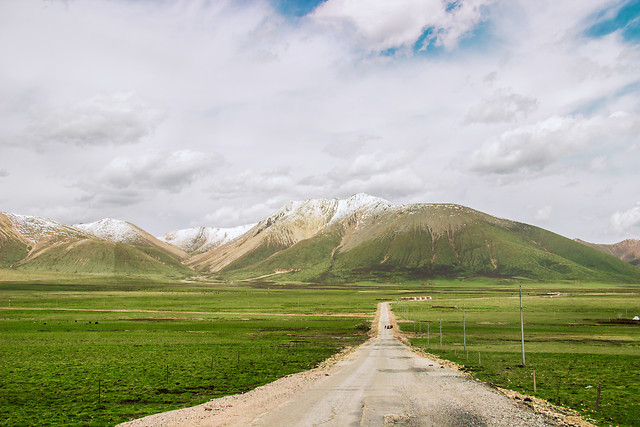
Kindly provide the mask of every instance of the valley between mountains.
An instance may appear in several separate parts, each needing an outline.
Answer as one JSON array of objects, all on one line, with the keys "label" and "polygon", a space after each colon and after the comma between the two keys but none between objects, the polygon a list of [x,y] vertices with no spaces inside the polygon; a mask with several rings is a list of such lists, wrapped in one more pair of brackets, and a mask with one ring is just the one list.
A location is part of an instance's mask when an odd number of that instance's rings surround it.
[{"label": "valley between mountains", "polygon": [[463,206],[452,204],[414,204],[398,205],[363,193],[347,199],[313,199],[289,203],[269,217],[257,223],[226,229],[203,227],[173,231],[157,238],[135,225],[121,220],[105,219],[89,224],[64,225],[48,219],[8,213],[0,213],[0,267],[22,270],[125,275],[164,275],[179,277],[211,273],[222,279],[240,280],[277,274],[294,281],[343,282],[353,280],[388,281],[437,277],[519,277],[535,279],[604,280],[624,281],[640,279],[639,261],[640,257],[640,241],[628,240],[615,246],[590,244],[571,240],[538,227],[492,216]]}]

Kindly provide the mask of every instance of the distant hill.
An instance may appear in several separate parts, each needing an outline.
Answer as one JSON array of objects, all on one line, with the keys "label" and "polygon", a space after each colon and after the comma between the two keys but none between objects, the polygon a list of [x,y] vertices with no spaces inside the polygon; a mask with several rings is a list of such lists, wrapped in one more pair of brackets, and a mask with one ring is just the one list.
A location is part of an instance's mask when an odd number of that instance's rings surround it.
[{"label": "distant hill", "polygon": [[[182,256],[179,250],[162,242],[157,246],[140,240],[134,244],[100,238],[90,232],[89,227],[85,230],[61,224],[46,218],[5,213],[0,213],[0,267],[26,270],[49,271],[72,273],[89,273],[127,275],[159,274],[164,275],[183,275],[190,270],[181,263]],[[149,234],[140,230],[142,236]],[[166,249],[161,248],[166,244]]]},{"label": "distant hill", "polygon": [[558,235],[534,226],[494,217],[463,206],[451,204],[420,204],[394,205],[382,199],[360,194],[345,200],[322,199],[291,202],[238,238],[188,260],[187,264],[196,269],[220,274],[228,278],[247,278],[277,273],[286,274],[293,279],[319,281],[336,281],[373,279],[382,280],[444,276],[524,277],[545,280],[569,279],[640,280],[640,271],[613,257]]},{"label": "distant hill", "polygon": [[[72,225],[74,228],[79,229],[93,236],[109,241],[131,245],[157,259],[171,263],[180,262],[189,256],[188,254],[180,248],[162,241],[135,225],[128,222],[116,219],[106,218],[93,223]],[[165,259],[168,255],[173,261]]]},{"label": "distant hill", "polygon": [[640,267],[640,240],[636,239],[627,239],[614,244],[599,244],[591,243],[578,239],[573,239],[578,242],[614,256],[635,266]]}]

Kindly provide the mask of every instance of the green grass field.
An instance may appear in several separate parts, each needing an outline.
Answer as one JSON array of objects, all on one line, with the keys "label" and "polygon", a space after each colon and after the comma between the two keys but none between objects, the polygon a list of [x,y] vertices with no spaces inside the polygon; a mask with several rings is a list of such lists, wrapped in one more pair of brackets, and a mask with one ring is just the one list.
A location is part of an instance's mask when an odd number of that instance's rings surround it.
[{"label": "green grass field", "polygon": [[[481,379],[533,395],[531,371],[536,370],[538,396],[575,408],[602,425],[638,425],[638,357],[640,353],[640,329],[635,325],[617,324],[615,319],[634,316],[640,307],[639,285],[524,282],[527,365],[521,368],[517,282],[505,280],[436,280],[432,282],[326,284],[280,283],[269,281],[228,283],[168,281],[159,276],[132,277],[56,274],[0,270],[0,401],[0,415],[5,425],[108,425],[149,414],[198,404],[215,397],[246,391],[294,372],[309,369],[344,347],[362,342],[378,303],[412,295],[432,295],[434,300],[424,303],[393,303],[395,314],[411,320],[401,324],[416,346],[462,364]],[[468,361],[462,347],[462,309],[465,305]],[[599,412],[592,412],[598,383],[603,382]],[[443,319],[443,347],[439,347],[438,320]],[[558,291],[568,295],[550,298],[546,293]]]},{"label": "green grass field", "polygon": [[332,287],[264,284],[228,285],[204,283],[169,283],[88,276],[81,279],[60,275],[30,275],[24,283],[25,274],[1,275],[6,280],[0,283],[0,396],[0,416],[3,425],[110,425],[149,414],[202,403],[212,398],[246,391],[286,375],[311,368],[346,346],[356,345],[366,339],[371,314],[375,312],[376,300],[359,287],[336,289]]},{"label": "green grass field", "polygon": [[[519,302],[517,287],[502,288],[489,285],[467,288],[435,287],[430,294],[435,300],[424,302],[400,302],[394,304],[394,311],[401,320],[401,329],[407,332],[412,343],[428,352],[461,365],[479,379],[572,408],[601,425],[640,425],[640,322],[622,323],[640,313],[640,287],[627,285],[580,284],[557,283],[553,284],[526,283],[523,288],[525,347],[525,366],[522,367]],[[598,385],[602,384],[598,412],[594,411]],[[463,305],[464,309],[467,352],[464,348]],[[533,389],[533,370],[536,376],[536,393]],[[442,319],[442,347],[440,343],[440,319]],[[561,296],[550,296],[548,292],[561,292]]]}]

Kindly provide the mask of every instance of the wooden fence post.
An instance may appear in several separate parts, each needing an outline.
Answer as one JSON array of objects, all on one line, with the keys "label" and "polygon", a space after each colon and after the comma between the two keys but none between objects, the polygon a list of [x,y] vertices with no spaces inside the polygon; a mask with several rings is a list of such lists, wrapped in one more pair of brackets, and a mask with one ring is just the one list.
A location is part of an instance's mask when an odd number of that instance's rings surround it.
[{"label": "wooden fence post", "polygon": [[535,394],[537,391],[536,383],[536,379],[535,370],[532,372],[533,378],[533,388]]},{"label": "wooden fence post", "polygon": [[595,411],[597,412],[598,410],[600,399],[602,383],[601,381],[598,386],[597,395],[594,410]]}]

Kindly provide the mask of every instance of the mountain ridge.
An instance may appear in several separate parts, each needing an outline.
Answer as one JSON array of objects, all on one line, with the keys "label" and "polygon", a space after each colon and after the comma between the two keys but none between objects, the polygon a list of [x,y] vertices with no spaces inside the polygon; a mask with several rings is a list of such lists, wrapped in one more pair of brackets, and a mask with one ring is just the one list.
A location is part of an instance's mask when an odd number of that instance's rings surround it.
[{"label": "mountain ridge", "polygon": [[[188,260],[187,264],[197,270],[218,274],[231,279],[253,277],[285,271],[290,279],[332,281],[355,280],[367,277],[386,279],[397,277],[416,278],[438,275],[491,275],[505,277],[523,276],[532,278],[577,279],[595,276],[602,278],[624,276],[640,277],[640,271],[633,270],[626,264],[589,250],[569,239],[531,225],[495,217],[461,205],[442,203],[395,205],[383,200],[360,194],[343,201],[336,199],[310,199],[300,202],[291,202],[238,238]],[[339,204],[350,209],[339,210]]]},{"label": "mountain ridge", "polygon": [[614,256],[634,266],[640,267],[640,239],[626,239],[613,244],[599,244],[587,242],[576,238],[575,241]]},{"label": "mountain ridge", "polygon": [[[178,249],[161,242],[158,247],[152,240],[132,244],[101,238],[85,230],[62,224],[47,218],[6,213],[1,212],[0,217],[0,267],[27,270],[75,273],[94,273],[101,274],[134,275],[141,274],[182,275],[191,270],[182,265]],[[139,236],[151,236],[139,228]],[[138,228],[131,225],[132,230]]]},{"label": "mountain ridge", "polygon": [[180,248],[163,241],[159,239],[137,226],[129,222],[117,219],[105,218],[94,222],[75,224],[72,227],[79,229],[92,236],[117,243],[123,243],[139,247],[146,251],[150,248],[154,248],[172,255],[181,260],[187,259],[187,253]]}]

